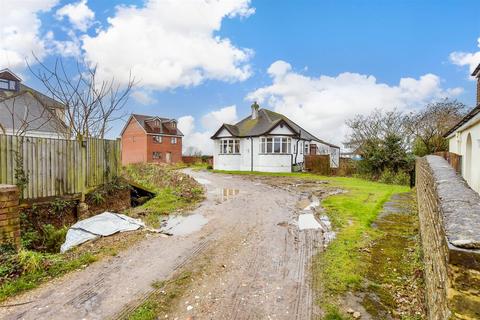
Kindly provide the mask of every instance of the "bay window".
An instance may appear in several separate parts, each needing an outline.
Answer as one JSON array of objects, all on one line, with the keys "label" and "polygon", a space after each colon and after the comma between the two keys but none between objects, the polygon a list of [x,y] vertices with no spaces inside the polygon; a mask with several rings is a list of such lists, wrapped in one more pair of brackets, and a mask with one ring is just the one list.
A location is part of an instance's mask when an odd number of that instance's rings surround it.
[{"label": "bay window", "polygon": [[238,139],[223,139],[221,140],[220,141],[220,154],[239,154],[240,152],[240,140]]},{"label": "bay window", "polygon": [[291,138],[285,137],[269,137],[267,138],[261,138],[260,143],[260,153],[265,154],[290,154],[291,152]]}]

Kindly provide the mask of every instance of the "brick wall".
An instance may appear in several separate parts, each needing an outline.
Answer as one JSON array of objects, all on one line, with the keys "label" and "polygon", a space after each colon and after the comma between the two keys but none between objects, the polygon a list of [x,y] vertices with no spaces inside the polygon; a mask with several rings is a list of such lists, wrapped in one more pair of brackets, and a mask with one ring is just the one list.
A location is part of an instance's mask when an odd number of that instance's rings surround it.
[{"label": "brick wall", "polygon": [[[176,137],[176,143],[172,144],[170,139],[173,137],[167,136],[162,136],[162,143],[155,142],[153,135],[148,135],[147,146],[147,162],[166,162],[167,158],[166,154],[170,152],[171,162],[172,163],[182,162],[182,137]],[[161,159],[153,159],[153,152],[160,152]]]},{"label": "brick wall", "polygon": [[19,191],[16,185],[6,185],[0,184],[0,243],[13,243],[17,247],[19,247],[20,241],[20,228],[19,207],[18,209],[19,201]]},{"label": "brick wall", "polygon": [[416,160],[416,180],[420,227],[425,266],[426,295],[429,315],[429,319],[447,319],[451,316],[461,319],[480,319],[480,196],[468,187],[465,182],[444,159],[438,156],[427,156]]},{"label": "brick wall", "polygon": [[147,161],[147,136],[144,130],[138,123],[135,119],[131,118],[128,125],[123,133],[121,140],[122,148],[122,152],[121,156],[122,160],[122,166],[130,163],[141,163]]}]

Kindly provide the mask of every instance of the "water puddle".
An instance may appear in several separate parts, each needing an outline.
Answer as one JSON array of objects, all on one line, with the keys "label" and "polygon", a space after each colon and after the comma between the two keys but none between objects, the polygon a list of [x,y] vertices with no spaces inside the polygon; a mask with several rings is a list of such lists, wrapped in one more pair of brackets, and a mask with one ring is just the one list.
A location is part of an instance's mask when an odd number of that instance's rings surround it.
[{"label": "water puddle", "polygon": [[200,214],[191,214],[193,215],[183,216],[181,215],[171,216],[161,221],[161,225],[160,232],[170,235],[178,236],[187,235],[200,230],[209,220]]},{"label": "water puddle", "polygon": [[308,199],[304,199],[299,202],[299,206],[304,207],[298,218],[298,230],[309,230],[311,229],[316,230],[320,230],[323,232],[324,244],[325,246],[334,239],[336,234],[332,229],[331,223],[328,216],[324,215],[320,216],[318,221],[314,214],[319,206],[320,208],[320,201],[318,197],[311,195]]},{"label": "water puddle", "polygon": [[240,193],[240,191],[239,189],[229,188],[224,188],[220,189],[217,189],[211,192],[215,195],[215,201],[218,203],[222,203],[228,200],[232,199]]}]

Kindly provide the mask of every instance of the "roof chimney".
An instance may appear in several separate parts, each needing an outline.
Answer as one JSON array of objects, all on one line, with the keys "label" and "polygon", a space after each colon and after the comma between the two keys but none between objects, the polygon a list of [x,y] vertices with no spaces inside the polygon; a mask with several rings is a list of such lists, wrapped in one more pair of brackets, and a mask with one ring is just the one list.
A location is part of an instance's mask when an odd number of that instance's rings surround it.
[{"label": "roof chimney", "polygon": [[480,105],[480,63],[476,68],[471,75],[477,78],[477,90],[476,95],[477,99],[476,104],[477,106]]},{"label": "roof chimney", "polygon": [[258,118],[258,114],[259,106],[256,101],[251,105],[252,112],[251,117],[253,119],[254,119]]}]

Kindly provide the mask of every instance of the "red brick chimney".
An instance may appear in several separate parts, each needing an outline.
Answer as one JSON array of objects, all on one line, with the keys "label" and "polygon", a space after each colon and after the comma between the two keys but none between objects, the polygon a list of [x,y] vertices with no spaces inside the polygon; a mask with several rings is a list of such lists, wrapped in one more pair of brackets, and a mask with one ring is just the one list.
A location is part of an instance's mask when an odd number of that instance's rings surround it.
[{"label": "red brick chimney", "polygon": [[471,75],[477,78],[477,93],[476,98],[477,96],[476,103],[477,106],[480,105],[480,64],[479,64]]}]

